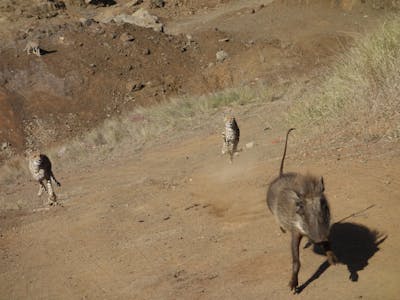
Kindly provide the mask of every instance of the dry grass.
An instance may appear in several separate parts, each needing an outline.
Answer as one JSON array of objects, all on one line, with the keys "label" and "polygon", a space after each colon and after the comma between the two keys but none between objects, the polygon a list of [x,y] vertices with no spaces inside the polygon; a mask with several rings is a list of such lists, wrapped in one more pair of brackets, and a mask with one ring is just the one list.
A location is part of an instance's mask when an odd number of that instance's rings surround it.
[{"label": "dry grass", "polygon": [[[122,146],[129,147],[129,152],[142,148],[144,144],[166,138],[171,132],[175,136],[181,134],[186,134],[194,129],[213,126],[211,119],[216,121],[217,126],[221,126],[224,111],[232,109],[249,104],[269,102],[284,99],[291,99],[303,93],[303,87],[295,82],[288,81],[269,86],[263,83],[257,83],[250,86],[244,86],[197,97],[188,97],[176,98],[160,104],[148,107],[139,107],[135,110],[127,113],[123,116],[105,120],[103,124],[76,138],[58,147],[50,149],[40,149],[49,156],[53,163],[56,171],[71,164],[88,165],[91,159],[99,160],[108,158],[113,152]],[[29,171],[27,167],[27,160],[20,155],[0,166],[0,185],[14,182],[20,178],[30,178]]]},{"label": "dry grass", "polygon": [[[377,31],[362,39],[347,53],[339,58],[337,64],[319,87],[307,93],[294,105],[289,114],[289,119],[297,127],[302,128],[317,135],[324,133],[329,133],[330,138],[346,140],[353,139],[369,142],[384,138],[391,139],[399,139],[400,133],[400,17],[393,17],[385,22]],[[333,135],[340,132],[340,137]]]},{"label": "dry grass", "polygon": [[[221,109],[231,107],[272,99],[272,90],[261,85],[256,87],[242,87],[202,96],[197,98],[191,97],[172,99],[170,101],[149,107],[140,107],[124,116],[105,120],[103,124],[85,134],[70,141],[63,146],[52,149],[42,149],[50,157],[57,169],[61,169],[65,165],[82,162],[94,156],[98,159],[105,158],[123,143],[127,141],[132,149],[139,148],[147,142],[163,137],[173,130],[174,134],[190,129],[207,125],[207,118],[213,114],[222,113]],[[30,176],[26,166],[27,162],[24,157],[20,156],[12,159],[0,168],[0,184],[8,184],[13,182],[17,179]]]},{"label": "dry grass", "polygon": [[374,8],[377,9],[382,9],[395,10],[399,10],[400,8],[400,0],[371,0],[369,4]]}]

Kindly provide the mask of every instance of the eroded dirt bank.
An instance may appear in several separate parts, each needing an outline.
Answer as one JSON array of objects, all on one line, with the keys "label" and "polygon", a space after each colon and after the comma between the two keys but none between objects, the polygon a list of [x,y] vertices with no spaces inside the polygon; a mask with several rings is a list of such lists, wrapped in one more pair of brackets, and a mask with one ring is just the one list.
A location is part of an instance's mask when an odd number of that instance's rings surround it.
[{"label": "eroded dirt bank", "polygon": [[[6,0],[0,7],[2,13],[0,35],[2,39],[0,66],[0,126],[1,160],[30,147],[47,147],[86,132],[110,117],[124,113],[140,105],[148,105],[167,100],[171,97],[194,96],[253,83],[266,85],[293,80],[300,76],[306,81],[314,71],[329,64],[335,56],[349,46],[354,38],[375,27],[383,11],[374,9],[369,5],[356,5],[349,11],[325,1],[303,4],[296,1],[286,3],[256,0],[248,1],[201,1],[167,1],[163,7],[151,5],[150,1],[119,1],[114,5],[108,6],[84,5],[83,1],[65,1],[65,7],[58,1],[12,1]],[[145,8],[149,13],[160,17],[159,21],[164,27],[165,33],[110,19],[127,15]],[[43,56],[28,55],[24,49],[30,40],[38,40]],[[226,59],[218,61],[215,54],[222,50],[227,54]],[[7,133],[13,129],[13,137]]]}]

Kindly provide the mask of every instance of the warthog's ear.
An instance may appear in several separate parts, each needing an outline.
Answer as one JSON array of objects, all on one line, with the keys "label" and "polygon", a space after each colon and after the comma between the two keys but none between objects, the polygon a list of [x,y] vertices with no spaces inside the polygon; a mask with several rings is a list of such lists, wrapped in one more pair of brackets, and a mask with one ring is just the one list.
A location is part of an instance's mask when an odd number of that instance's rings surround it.
[{"label": "warthog's ear", "polygon": [[323,193],[325,190],[324,184],[324,180],[322,176],[321,176],[319,181],[318,184],[318,188],[321,193]]}]

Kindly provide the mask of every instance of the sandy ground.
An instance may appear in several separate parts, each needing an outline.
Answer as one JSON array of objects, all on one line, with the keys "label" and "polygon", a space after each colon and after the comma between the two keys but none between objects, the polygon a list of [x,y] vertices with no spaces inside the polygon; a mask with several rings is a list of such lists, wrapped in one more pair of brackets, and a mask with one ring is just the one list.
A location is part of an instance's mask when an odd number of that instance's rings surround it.
[{"label": "sandy ground", "polygon": [[[264,129],[266,115],[277,115],[283,104],[276,102],[267,106],[257,107],[237,112],[242,132],[241,145],[244,149],[231,165],[227,158],[220,155],[221,138],[218,133],[205,129],[195,135],[182,139],[173,139],[136,154],[124,154],[119,158],[93,165],[88,169],[55,170],[63,186],[57,190],[62,206],[41,211],[41,202],[36,196],[36,186],[33,182],[15,188],[6,196],[9,201],[26,200],[37,212],[23,208],[19,213],[2,215],[0,246],[0,294],[2,299],[288,299],[294,297],[287,286],[291,268],[289,234],[282,234],[265,204],[266,185],[277,174],[283,143],[284,128]],[[336,149],[337,155],[324,156],[321,152],[303,156],[295,154],[303,151],[300,144],[294,144],[289,151],[285,170],[304,172],[309,171],[324,176],[333,217],[332,236],[333,248],[341,263],[335,266],[328,267],[325,256],[313,253],[312,247],[300,250],[302,264],[299,279],[303,291],[296,297],[307,299],[320,299],[322,295],[328,299],[397,299],[400,263],[396,258],[400,243],[397,218],[399,211],[398,199],[400,195],[399,168],[399,152],[395,147]],[[255,146],[248,150],[244,144],[254,141]],[[293,141],[298,140],[294,132]]]},{"label": "sandy ground", "polygon": [[[36,194],[38,188],[32,180],[0,187],[0,202],[14,208],[0,211],[0,299],[293,299],[397,299],[400,291],[400,264],[397,256],[400,243],[398,222],[400,189],[400,151],[397,144],[341,145],[327,150],[319,141],[305,146],[299,131],[292,134],[285,170],[323,174],[332,213],[332,248],[341,262],[335,266],[328,266],[325,257],[312,247],[301,249],[300,294],[294,297],[288,286],[291,269],[290,236],[282,233],[266,206],[265,197],[268,184],[277,174],[286,130],[279,121],[290,103],[285,97],[276,101],[235,108],[240,128],[242,152],[229,165],[228,158],[220,155],[221,145],[222,114],[214,116],[200,129],[188,128],[187,132],[176,136],[172,133],[137,152],[129,151],[129,144],[108,160],[91,159],[86,163],[61,169],[54,165],[54,171],[63,187],[55,188],[62,206],[46,209]],[[231,54],[228,63],[217,65],[209,78],[215,87],[229,86],[226,82],[235,84],[245,79],[250,82],[264,73],[266,79],[274,78],[284,81],[287,74],[307,77],[310,70],[326,65],[346,40],[373,25],[373,16],[361,10],[346,12],[318,7],[275,5],[268,9],[259,7],[260,1],[249,1],[249,7],[238,1],[221,1],[229,3],[169,22],[169,30],[185,34],[193,32],[201,47],[201,57],[215,57],[215,51],[221,44],[217,39],[229,37],[231,42],[222,45]],[[247,46],[250,39],[254,39],[254,47]],[[250,142],[254,142],[252,149],[244,146]],[[219,24],[219,32],[215,33],[215,24]],[[55,59],[50,56],[43,61]]]}]

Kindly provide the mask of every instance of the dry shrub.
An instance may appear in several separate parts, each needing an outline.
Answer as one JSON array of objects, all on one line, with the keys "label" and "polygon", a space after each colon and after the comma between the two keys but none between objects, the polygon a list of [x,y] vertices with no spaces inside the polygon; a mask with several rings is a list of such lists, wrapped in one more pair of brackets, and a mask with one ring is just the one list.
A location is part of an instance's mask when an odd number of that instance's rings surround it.
[{"label": "dry shrub", "polygon": [[391,17],[375,32],[360,40],[356,44],[349,52],[338,58],[337,64],[324,80],[320,86],[308,92],[292,107],[288,119],[298,127],[303,128],[316,134],[329,133],[330,138],[334,137],[333,133],[340,132],[342,138],[349,139],[353,138],[368,141],[384,138],[393,139],[398,139],[399,135],[400,109],[400,17]]}]

